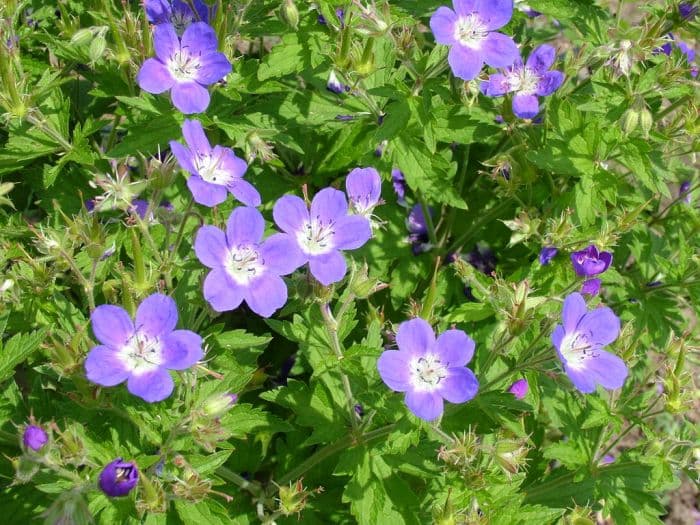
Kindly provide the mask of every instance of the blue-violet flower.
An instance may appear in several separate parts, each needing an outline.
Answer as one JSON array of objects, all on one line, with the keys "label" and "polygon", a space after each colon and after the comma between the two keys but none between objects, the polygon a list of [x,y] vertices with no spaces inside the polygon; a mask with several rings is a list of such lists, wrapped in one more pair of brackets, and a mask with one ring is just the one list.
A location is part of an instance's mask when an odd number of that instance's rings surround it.
[{"label": "blue-violet flower", "polygon": [[586,249],[572,253],[570,257],[576,274],[583,277],[591,277],[602,273],[606,271],[612,262],[613,257],[612,253],[604,251],[599,252],[595,245],[589,245]]},{"label": "blue-violet flower", "polygon": [[48,441],[48,434],[39,426],[31,424],[24,429],[22,440],[25,447],[34,451],[39,451]]},{"label": "blue-violet flower", "polygon": [[376,169],[371,168],[354,168],[348,175],[346,179],[346,190],[351,211],[356,214],[361,215],[369,219],[374,209],[379,203],[381,195],[381,179]]},{"label": "blue-violet flower", "polygon": [[148,20],[151,24],[172,24],[174,27],[178,36],[182,35],[188,26],[197,21],[209,23],[210,17],[209,9],[206,3],[201,0],[191,0],[196,12],[193,12],[191,5],[185,0],[144,0],[144,6]]},{"label": "blue-violet flower", "polygon": [[136,464],[132,462],[123,461],[121,456],[105,466],[99,476],[98,484],[101,490],[109,497],[119,497],[127,495],[138,483],[139,473]]}]

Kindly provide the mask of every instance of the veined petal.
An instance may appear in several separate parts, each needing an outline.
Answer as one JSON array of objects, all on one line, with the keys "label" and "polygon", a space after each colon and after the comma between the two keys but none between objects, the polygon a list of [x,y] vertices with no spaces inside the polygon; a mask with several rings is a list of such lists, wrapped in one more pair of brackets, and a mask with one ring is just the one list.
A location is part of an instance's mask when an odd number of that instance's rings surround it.
[{"label": "veined petal", "polygon": [[482,82],[480,90],[486,96],[496,97],[504,95],[509,91],[509,85],[504,74],[492,74],[487,81]]},{"label": "veined petal", "polygon": [[602,350],[596,350],[592,356],[586,359],[582,368],[584,372],[588,374],[592,381],[601,385],[607,389],[617,389],[623,386],[628,374],[628,369],[623,360],[618,356]]},{"label": "veined petal", "polygon": [[534,118],[539,112],[539,102],[536,95],[528,95],[520,93],[516,93],[513,98],[512,105],[513,112],[518,118],[530,119]]},{"label": "veined petal", "polygon": [[202,337],[194,332],[187,330],[174,330],[162,339],[162,355],[163,361],[162,366],[168,369],[177,370],[185,370],[195,365],[203,357],[202,342]]},{"label": "veined petal", "polygon": [[193,119],[185,119],[182,128],[182,132],[188,146],[195,154],[204,155],[210,154],[212,150],[211,146],[200,121]]},{"label": "veined petal", "polygon": [[239,245],[258,244],[262,237],[265,227],[265,222],[263,216],[257,209],[250,207],[238,207],[233,210],[227,222],[226,236],[227,242],[229,247],[234,247]]},{"label": "veined petal", "polygon": [[182,37],[182,49],[186,48],[190,55],[205,55],[216,51],[218,46],[217,36],[213,28],[204,22],[196,22],[188,26]]},{"label": "veined petal", "polygon": [[348,175],[346,179],[346,191],[350,200],[368,204],[373,205],[377,203],[381,195],[381,179],[376,169],[371,168],[354,168]]},{"label": "veined petal", "polygon": [[557,325],[551,335],[551,340],[558,352],[562,341],[566,334],[562,325]]},{"label": "veined petal", "polygon": [[616,340],[620,331],[620,320],[610,308],[606,307],[599,307],[588,312],[581,317],[576,327],[576,332],[586,333],[589,342],[600,346],[604,346],[609,344]]},{"label": "veined petal", "polygon": [[440,382],[438,392],[443,398],[452,403],[463,403],[475,397],[478,391],[479,383],[477,379],[471,370],[465,367],[450,367],[448,370],[448,375]]},{"label": "veined petal", "polygon": [[440,361],[450,367],[458,367],[466,365],[473,357],[475,347],[475,343],[464,331],[455,329],[444,331],[436,340],[437,352],[440,357]]},{"label": "veined petal", "polygon": [[262,317],[270,317],[274,312],[283,307],[287,300],[287,286],[282,278],[273,274],[264,274],[253,281],[249,287],[244,292],[244,298],[251,310]]},{"label": "veined petal", "polygon": [[355,215],[351,216],[345,216],[340,218],[335,222],[334,229],[333,243],[336,248],[343,250],[357,249],[366,243],[372,236],[371,226],[369,220],[362,216]]},{"label": "veined petal", "polygon": [[303,227],[304,223],[309,220],[309,212],[304,202],[300,197],[292,195],[285,195],[277,200],[273,208],[273,218],[278,227],[283,231],[292,235],[296,235]]},{"label": "veined petal", "polygon": [[227,187],[206,182],[198,175],[191,175],[187,181],[187,185],[197,203],[205,206],[212,207],[222,203],[226,200],[228,193]]},{"label": "veined petal", "polygon": [[138,375],[132,374],[129,378],[127,384],[127,388],[129,392],[137,396],[150,403],[161,401],[169,397],[172,392],[174,387],[174,383],[170,374],[166,369],[160,368],[155,369]]},{"label": "veined petal", "polygon": [[172,88],[175,81],[167,67],[160,61],[154,58],[148,58],[143,63],[137,75],[137,82],[141,88],[148,93],[157,94],[162,93]]},{"label": "veined petal", "polygon": [[391,390],[399,392],[405,392],[411,388],[410,360],[412,357],[408,352],[404,352],[392,350],[387,350],[381,354],[377,362],[377,367],[382,380]]},{"label": "veined petal", "polygon": [[215,311],[222,312],[237,309],[243,300],[243,290],[231,279],[223,268],[214,268],[207,276],[204,281],[203,292],[204,297]]},{"label": "veined petal", "polygon": [[580,320],[587,312],[586,304],[582,295],[576,292],[574,292],[567,296],[563,304],[562,315],[563,326],[565,333],[571,333],[575,331]]},{"label": "veined petal", "polygon": [[325,223],[336,220],[347,214],[347,201],[344,193],[333,188],[325,188],[314,196],[311,204],[310,215],[313,219],[318,219]]},{"label": "veined petal", "polygon": [[167,23],[156,25],[153,31],[153,44],[156,57],[165,63],[177,52],[180,50],[180,41],[172,24]]},{"label": "veined petal", "polygon": [[207,108],[210,102],[210,96],[208,90],[197,82],[190,81],[184,82],[177,82],[173,84],[171,92],[172,101],[175,107],[184,114],[191,114],[204,112]]},{"label": "veined petal", "polygon": [[432,32],[435,38],[436,42],[440,44],[451,45],[456,43],[456,40],[454,36],[455,30],[455,25],[457,21],[457,14],[449,8],[443,6],[438,8],[432,16],[429,23]]},{"label": "veined petal", "polygon": [[128,313],[123,308],[112,305],[99,305],[93,312],[91,316],[92,330],[97,340],[103,344],[115,348],[119,348],[125,344],[134,332],[134,327],[131,319]]},{"label": "veined petal", "polygon": [[442,396],[436,392],[430,392],[407,390],[405,398],[406,404],[413,414],[426,421],[433,421],[442,415],[444,405]]},{"label": "veined petal", "polygon": [[320,255],[314,255],[309,257],[309,266],[311,274],[324,286],[328,286],[343,279],[347,270],[346,262],[343,256],[339,251],[334,250],[328,253]]},{"label": "veined petal", "polygon": [[237,178],[227,186],[231,194],[239,201],[245,205],[255,207],[261,205],[261,197],[254,185],[241,178]]},{"label": "veined petal", "polygon": [[176,141],[170,141],[170,147],[181,168],[193,175],[197,173],[196,167],[194,166],[192,153],[187,147]]},{"label": "veined petal", "polygon": [[117,385],[126,380],[130,376],[130,371],[125,366],[122,360],[118,359],[118,353],[112,348],[105,346],[95,346],[88,354],[84,363],[87,379],[96,384],[109,387]]},{"label": "veined petal", "polygon": [[513,0],[476,0],[476,7],[475,9],[478,13],[479,17],[485,25],[486,29],[490,31],[501,28],[509,22],[512,17],[513,7]]},{"label": "veined petal", "polygon": [[526,62],[527,67],[534,70],[540,74],[544,74],[553,64],[556,57],[556,51],[553,46],[546,44],[542,44],[532,51]]},{"label": "veined petal", "polygon": [[477,11],[478,0],[453,0],[453,6],[457,15],[462,16],[466,16],[476,11]]},{"label": "veined petal", "polygon": [[174,330],[177,323],[178,317],[177,307],[175,301],[170,297],[166,295],[157,293],[151,295],[142,301],[137,309],[135,319],[135,327],[137,331],[148,334],[152,336],[162,336]]},{"label": "veined petal", "polygon": [[200,60],[200,67],[197,71],[195,78],[199,83],[206,85],[212,84],[222,79],[231,72],[232,66],[225,55],[219,52],[214,52],[202,56]]},{"label": "veined petal", "polygon": [[279,233],[267,238],[260,247],[260,254],[264,262],[266,269],[278,275],[286,275],[291,273],[308,261],[308,259],[299,248],[298,244],[289,234]]},{"label": "veined petal", "polygon": [[201,263],[210,268],[214,268],[223,266],[228,254],[225,232],[214,226],[201,226],[197,232],[195,239],[194,246],[195,254]]},{"label": "veined petal", "polygon": [[540,96],[546,96],[550,95],[560,87],[564,80],[564,74],[559,71],[547,71],[542,76],[538,84],[536,94]]},{"label": "veined petal", "polygon": [[434,347],[436,341],[434,331],[428,322],[421,318],[415,318],[404,322],[399,325],[396,335],[396,341],[398,346],[401,351],[407,352],[413,356],[422,356]]},{"label": "veined petal", "polygon": [[515,63],[519,58],[519,51],[517,46],[511,37],[497,32],[490,32],[482,44],[482,55],[483,59],[488,65],[498,68],[505,68]]},{"label": "veined petal", "polygon": [[467,81],[476,78],[483,66],[484,62],[479,51],[470,49],[458,44],[450,48],[448,55],[448,62],[454,75],[459,78]]}]

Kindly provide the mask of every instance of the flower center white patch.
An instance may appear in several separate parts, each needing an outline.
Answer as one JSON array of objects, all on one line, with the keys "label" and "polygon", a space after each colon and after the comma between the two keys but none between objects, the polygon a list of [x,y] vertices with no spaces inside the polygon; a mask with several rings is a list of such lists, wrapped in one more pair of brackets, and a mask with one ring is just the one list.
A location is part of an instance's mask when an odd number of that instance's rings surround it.
[{"label": "flower center white patch", "polygon": [[411,382],[416,389],[422,391],[431,391],[436,389],[440,383],[447,375],[447,369],[445,365],[441,363],[440,359],[435,354],[427,354],[426,356],[418,358],[414,358],[410,363]]},{"label": "flower center white patch", "polygon": [[334,223],[323,224],[318,218],[314,220],[305,221],[301,230],[297,235],[297,242],[305,253],[309,255],[319,255],[331,252],[334,248],[333,238],[335,234]]},{"label": "flower center white patch", "polygon": [[597,348],[591,344],[586,334],[578,332],[573,332],[565,335],[560,346],[560,352],[566,361],[567,365],[573,368],[581,368],[587,359],[597,357],[598,353]]},{"label": "flower center white patch", "polygon": [[245,245],[241,245],[231,249],[225,267],[227,271],[236,283],[246,286],[253,280],[263,274],[264,270],[264,261],[257,249],[257,246]]},{"label": "flower center white patch", "polygon": [[194,159],[194,163],[198,173],[203,180],[209,183],[218,185],[227,186],[232,182],[233,178],[231,174],[223,168],[223,160],[221,155],[217,157],[210,154],[197,154]]},{"label": "flower center white patch", "polygon": [[518,92],[526,95],[535,94],[540,78],[538,74],[530,68],[523,67],[512,70],[511,72],[506,74],[506,82],[508,86],[508,91],[513,92]]},{"label": "flower center white patch", "polygon": [[372,212],[376,205],[376,203],[369,194],[351,197],[350,200],[350,206],[352,211],[356,214],[361,215],[365,217],[370,218]]},{"label": "flower center white patch", "polygon": [[474,49],[479,49],[483,40],[488,36],[488,31],[480,18],[475,14],[471,14],[465,17],[459,17],[454,28],[454,38],[464,46]]},{"label": "flower center white patch", "polygon": [[185,47],[173,53],[170,57],[166,65],[173,77],[179,82],[190,81],[194,80],[197,73],[201,66],[199,57],[190,55]]},{"label": "flower center white patch", "polygon": [[160,341],[157,337],[153,337],[137,330],[129,339],[126,345],[120,350],[119,357],[124,364],[126,369],[131,371],[132,374],[139,375],[159,368],[162,362],[162,346]]}]

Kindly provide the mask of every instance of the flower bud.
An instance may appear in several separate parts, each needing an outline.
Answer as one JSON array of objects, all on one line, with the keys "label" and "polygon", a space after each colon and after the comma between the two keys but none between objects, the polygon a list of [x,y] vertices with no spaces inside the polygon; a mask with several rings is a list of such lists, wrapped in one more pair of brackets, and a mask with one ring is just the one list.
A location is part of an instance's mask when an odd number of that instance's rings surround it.
[{"label": "flower bud", "polygon": [[620,122],[621,127],[624,133],[628,134],[628,135],[635,131],[638,125],[640,118],[640,114],[633,106],[624,112]]},{"label": "flower bud", "polygon": [[521,440],[513,439],[500,439],[495,446],[494,451],[494,458],[500,467],[508,474],[516,474],[525,463],[528,450]]},{"label": "flower bud", "polygon": [[139,473],[136,464],[132,462],[124,462],[120,456],[110,463],[106,465],[100,474],[98,483],[101,490],[109,497],[119,497],[127,495],[138,483]]},{"label": "flower bud", "polygon": [[648,137],[653,125],[653,117],[650,111],[645,106],[641,111],[639,117],[639,121],[641,129],[645,137]]},{"label": "flower bud", "polygon": [[227,412],[234,406],[238,399],[238,395],[231,393],[213,396],[206,400],[203,406],[203,411],[206,416],[213,417],[219,417],[223,415]]},{"label": "flower bud", "polygon": [[299,514],[305,508],[309,493],[305,487],[303,487],[302,480],[300,479],[293,483],[290,482],[289,486],[281,486],[279,489],[279,511],[285,516],[289,516],[292,514]]},{"label": "flower bud", "polygon": [[526,396],[529,387],[528,383],[526,379],[520,379],[516,381],[509,387],[508,392],[514,395],[517,399],[522,400]]},{"label": "flower bud", "polygon": [[48,441],[48,434],[39,426],[31,424],[25,428],[22,439],[23,444],[26,448],[37,452],[43,448]]},{"label": "flower bud", "polygon": [[293,0],[284,0],[282,5],[280,9],[280,16],[283,21],[289,25],[292,29],[297,30],[299,22],[299,12]]}]

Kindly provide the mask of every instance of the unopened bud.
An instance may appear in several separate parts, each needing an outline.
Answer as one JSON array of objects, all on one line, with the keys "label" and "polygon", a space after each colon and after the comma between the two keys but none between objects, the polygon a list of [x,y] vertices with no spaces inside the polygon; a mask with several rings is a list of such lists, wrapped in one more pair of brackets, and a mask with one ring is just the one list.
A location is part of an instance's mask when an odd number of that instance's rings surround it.
[{"label": "unopened bud", "polygon": [[640,114],[639,119],[640,126],[645,137],[648,137],[653,125],[653,117],[650,111],[646,107],[641,110]]},{"label": "unopened bud", "polygon": [[95,37],[90,44],[88,51],[88,55],[92,64],[101,59],[104,54],[107,45],[106,40],[104,36],[100,34]]},{"label": "unopened bud", "polygon": [[620,124],[623,131],[627,134],[631,134],[637,127],[639,123],[640,118],[640,114],[633,106],[625,111],[621,119]]},{"label": "unopened bud", "polygon": [[309,493],[303,485],[301,479],[300,479],[294,483],[291,483],[287,486],[281,486],[279,489],[279,512],[286,516],[289,516],[293,514],[298,514],[305,508]]},{"label": "unopened bud", "polygon": [[517,473],[525,463],[528,450],[520,440],[510,439],[500,439],[494,449],[494,458],[499,465],[506,473],[513,474]]},{"label": "unopened bud", "polygon": [[297,30],[299,22],[299,12],[293,0],[284,0],[282,5],[280,9],[280,16],[282,20],[289,25],[292,29]]},{"label": "unopened bud", "polygon": [[87,45],[92,41],[94,37],[93,32],[91,28],[84,28],[79,30],[74,33],[71,39],[71,43],[77,45]]},{"label": "unopened bud", "polygon": [[210,417],[219,417],[223,415],[227,412],[234,406],[238,399],[238,394],[228,393],[211,397],[204,403],[203,408],[204,414]]}]

